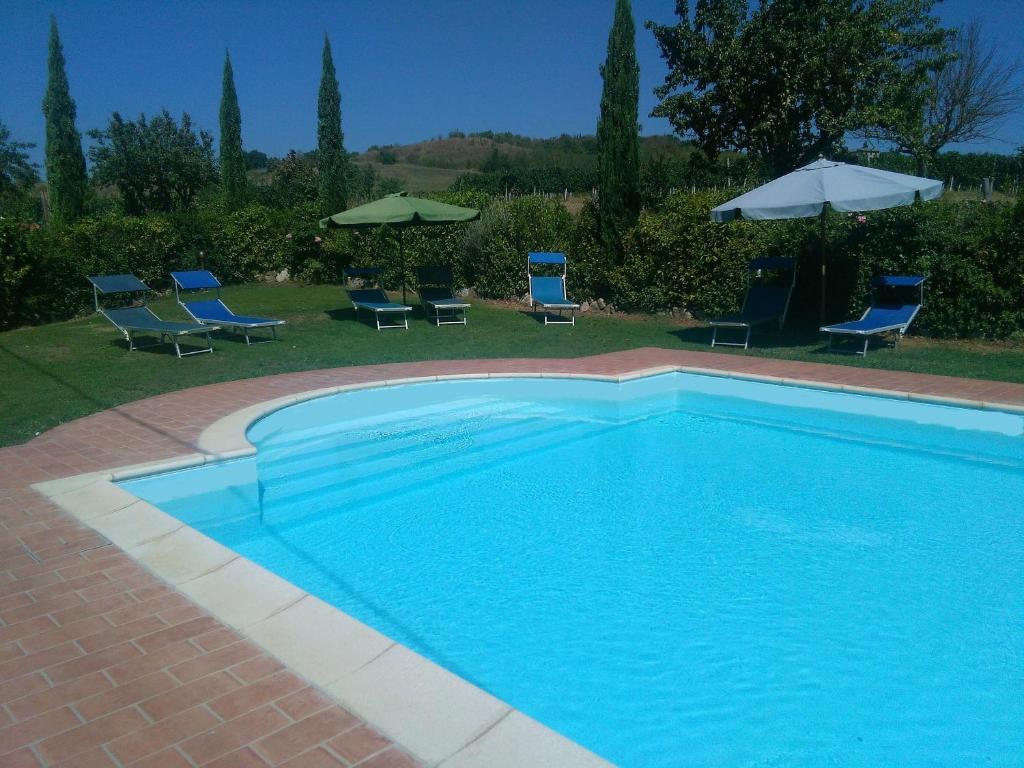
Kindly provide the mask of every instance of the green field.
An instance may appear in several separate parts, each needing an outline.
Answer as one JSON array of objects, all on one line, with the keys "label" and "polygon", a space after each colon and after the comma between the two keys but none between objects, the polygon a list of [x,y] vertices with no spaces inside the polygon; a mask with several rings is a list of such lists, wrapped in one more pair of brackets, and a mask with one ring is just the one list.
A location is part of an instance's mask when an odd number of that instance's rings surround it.
[{"label": "green field", "polygon": [[[467,326],[434,327],[415,312],[408,331],[377,331],[366,323],[357,323],[342,291],[334,286],[285,285],[234,286],[226,291],[227,302],[236,312],[275,315],[289,320],[278,343],[249,347],[232,336],[215,337],[215,353],[179,359],[162,347],[128,353],[120,334],[99,316],[0,333],[0,380],[4,384],[0,417],[0,445],[16,444],[60,423],[147,396],[208,383],[292,371],[375,363],[436,359],[504,357],[576,357],[645,346],[708,350],[709,330],[701,327],[685,326],[663,317],[614,317],[584,314],[575,327],[547,327],[522,310],[477,301]],[[1024,349],[1018,346],[907,339],[898,351],[882,348],[865,358],[827,354],[819,334],[810,331],[781,335],[766,333],[755,337],[755,350],[723,350],[724,354],[747,354],[1020,382],[1024,382]],[[169,297],[152,303],[164,319],[185,319]]]}]

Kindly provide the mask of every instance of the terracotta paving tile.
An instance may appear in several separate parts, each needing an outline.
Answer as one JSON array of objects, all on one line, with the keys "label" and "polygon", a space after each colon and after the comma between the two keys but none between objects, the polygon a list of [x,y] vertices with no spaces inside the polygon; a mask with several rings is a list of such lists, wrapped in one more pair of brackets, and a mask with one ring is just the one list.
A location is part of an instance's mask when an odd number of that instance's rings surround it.
[{"label": "terracotta paving tile", "polygon": [[193,764],[174,748],[169,748],[131,764],[131,768],[193,768]]},{"label": "terracotta paving tile", "polygon": [[67,759],[57,763],[51,764],[51,768],[120,768],[113,758],[101,747],[96,747],[83,752],[78,753]]},{"label": "terracotta paving tile", "polygon": [[275,673],[283,669],[283,665],[275,659],[268,656],[262,656],[230,668],[232,674],[244,683],[250,683],[261,679],[267,676]]},{"label": "terracotta paving tile", "polygon": [[260,649],[248,641],[240,641],[174,666],[169,670],[178,680],[185,683],[219,670],[228,668],[262,654]]},{"label": "terracotta paving tile", "polygon": [[350,763],[355,764],[380,751],[389,745],[390,741],[368,726],[360,725],[328,741],[328,746]]},{"label": "terracotta paving tile", "polygon": [[216,698],[239,688],[240,684],[225,672],[217,672],[187,684],[179,686],[165,693],[148,700],[140,705],[148,717],[155,721],[159,721],[176,713]]},{"label": "terracotta paving tile", "polygon": [[7,681],[31,672],[44,669],[51,666],[83,655],[82,650],[72,642],[65,642],[60,645],[33,653],[23,655],[0,664],[0,681]]},{"label": "terracotta paving tile", "polygon": [[270,763],[276,765],[312,748],[328,739],[357,725],[359,721],[355,716],[338,707],[332,707],[291,725],[259,741],[256,746],[257,751],[268,759]]},{"label": "terracotta paving tile", "polygon": [[169,645],[152,652],[113,666],[105,671],[116,684],[122,684],[132,679],[182,662],[195,657],[200,653],[192,644],[183,641]]},{"label": "terracotta paving tile", "polygon": [[78,703],[75,708],[85,720],[90,721],[116,711],[122,708],[152,698],[177,686],[177,682],[163,670],[134,680],[130,682],[95,695]]},{"label": "terracotta paving tile", "polygon": [[76,593],[67,593],[47,600],[38,601],[28,605],[0,612],[0,622],[6,625],[11,625],[30,618],[70,608],[85,603]]},{"label": "terracotta paving tile", "polygon": [[68,704],[72,704],[80,700],[110,689],[113,687],[109,680],[100,672],[95,672],[54,687],[43,690],[9,701],[8,707],[18,720],[25,720],[49,710]]},{"label": "terracotta paving tile", "polygon": [[107,630],[79,638],[78,643],[87,654],[128,640],[145,637],[166,627],[165,623],[156,616],[149,616],[112,628],[108,626]]},{"label": "terracotta paving tile", "polygon": [[203,616],[151,634],[136,641],[137,645],[145,651],[150,652],[180,640],[185,640],[204,633],[217,626],[218,622],[209,616]]},{"label": "terracotta paving tile", "polygon": [[123,662],[128,658],[141,655],[141,652],[130,643],[123,644],[103,649],[81,657],[47,669],[46,673],[55,685],[85,674],[110,667]]},{"label": "terracotta paving tile", "polygon": [[211,768],[267,768],[268,763],[248,747],[245,747],[215,760],[207,764]]},{"label": "terracotta paving tile", "polygon": [[191,641],[204,651],[212,651],[241,640],[241,636],[232,630],[225,627],[221,627],[212,631],[195,638]]},{"label": "terracotta paving tile", "polygon": [[339,766],[348,767],[348,763],[340,760],[322,748],[319,747],[302,754],[282,764],[279,768],[336,768]]},{"label": "terracotta paving tile", "polygon": [[33,743],[44,738],[65,732],[80,725],[81,721],[69,708],[63,707],[42,714],[36,717],[8,726],[0,731],[0,755],[5,753]]},{"label": "terracotta paving tile", "polygon": [[0,663],[12,660],[20,657],[26,655],[22,647],[15,642],[11,642],[4,645],[0,646]]},{"label": "terracotta paving tile", "polygon": [[2,756],[4,768],[40,768],[41,764],[29,748],[25,748]]},{"label": "terracotta paving tile", "polygon": [[219,716],[225,720],[230,720],[261,705],[271,702],[302,689],[306,684],[290,672],[284,671],[250,684],[215,699],[209,703],[209,707]]},{"label": "terracotta paving tile", "polygon": [[47,616],[38,616],[31,619],[7,626],[0,627],[0,642],[7,642],[34,635],[52,628],[56,628],[56,624]]},{"label": "terracotta paving tile", "polygon": [[187,741],[181,746],[182,750],[197,763],[204,764],[253,742],[281,728],[290,722],[284,715],[268,705],[252,711],[237,719]]},{"label": "terracotta paving tile", "polygon": [[300,720],[320,710],[332,705],[332,700],[320,691],[312,687],[307,687],[276,702],[276,707],[294,720]]},{"label": "terracotta paving tile", "polygon": [[160,722],[126,735],[106,745],[109,751],[123,763],[128,764],[173,745],[178,742],[215,727],[221,722],[206,707],[198,706],[179,713]]},{"label": "terracotta paving tile", "polygon": [[156,615],[162,611],[188,604],[187,598],[179,593],[168,593],[147,601],[136,603],[125,608],[106,614],[105,618],[112,624],[116,626],[149,616]]},{"label": "terracotta paving tile", "polygon": [[136,708],[126,708],[46,739],[36,746],[38,753],[46,760],[53,762],[67,759],[125,734],[141,728],[148,724],[146,720]]},{"label": "terracotta paving tile", "polygon": [[41,673],[35,672],[9,681],[0,683],[0,702],[8,702],[27,695],[49,688],[50,684]]},{"label": "terracotta paving tile", "polygon": [[58,627],[51,630],[22,639],[20,643],[27,651],[34,652],[52,647],[110,629],[111,625],[101,616],[92,616],[73,623]]}]

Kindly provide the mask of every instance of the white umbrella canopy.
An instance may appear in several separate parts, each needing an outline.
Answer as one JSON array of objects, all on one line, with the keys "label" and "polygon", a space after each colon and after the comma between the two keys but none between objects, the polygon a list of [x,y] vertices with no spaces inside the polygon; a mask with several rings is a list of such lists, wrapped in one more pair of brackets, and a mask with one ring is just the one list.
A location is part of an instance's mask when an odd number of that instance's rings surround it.
[{"label": "white umbrella canopy", "polygon": [[[711,221],[723,223],[737,219],[754,220],[772,220],[819,217],[822,245],[825,239],[825,214],[829,208],[843,212],[855,212],[886,209],[939,198],[944,188],[941,181],[819,158],[820,159],[711,209]],[[826,305],[826,263],[823,249],[822,255],[820,319],[825,319]]]},{"label": "white umbrella canopy", "polygon": [[830,160],[820,159],[711,209],[711,219],[717,222],[727,222],[737,218],[752,220],[769,220],[803,218],[820,215],[827,205],[836,211],[847,212],[877,210],[911,204],[917,199],[931,200],[941,196],[943,185],[940,181]]}]

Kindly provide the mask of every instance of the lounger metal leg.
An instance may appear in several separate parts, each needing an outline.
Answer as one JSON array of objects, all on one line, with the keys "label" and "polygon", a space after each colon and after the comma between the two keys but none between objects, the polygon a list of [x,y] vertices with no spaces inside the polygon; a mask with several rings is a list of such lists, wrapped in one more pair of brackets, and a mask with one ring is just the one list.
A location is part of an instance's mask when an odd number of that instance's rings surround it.
[{"label": "lounger metal leg", "polygon": [[865,357],[868,350],[868,347],[870,338],[869,336],[865,336],[863,348],[861,355]]},{"label": "lounger metal leg", "polygon": [[752,327],[748,327],[747,330],[743,347],[746,351],[749,347],[749,342],[752,330]]},{"label": "lounger metal leg", "polygon": [[713,334],[711,342],[711,348],[715,347],[716,343],[717,335],[717,330],[718,330],[717,326],[713,326]]}]

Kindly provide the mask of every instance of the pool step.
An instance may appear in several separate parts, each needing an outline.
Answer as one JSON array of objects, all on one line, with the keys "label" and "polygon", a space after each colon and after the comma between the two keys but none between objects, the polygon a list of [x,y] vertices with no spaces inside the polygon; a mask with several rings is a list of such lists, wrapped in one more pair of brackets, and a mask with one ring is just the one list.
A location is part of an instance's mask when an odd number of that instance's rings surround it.
[{"label": "pool step", "polygon": [[[285,477],[270,481],[261,476],[263,510],[265,514],[286,514],[299,509],[303,517],[319,511],[343,507],[349,509],[382,502],[406,492],[420,489],[425,485],[454,476],[516,459],[597,435],[616,428],[612,425],[587,422],[550,421],[541,428],[534,424],[528,432],[516,431],[493,436],[486,442],[474,441],[471,445],[441,452],[424,452],[413,456],[399,451],[368,462],[350,463],[338,471],[327,471],[293,480]],[[400,488],[393,485],[393,479],[400,473],[402,481]],[[379,494],[372,491],[376,486],[382,489]]]},{"label": "pool step", "polygon": [[281,461],[273,454],[258,453],[256,459],[261,480],[268,485],[282,481],[297,482],[307,478],[316,478],[335,473],[346,473],[362,467],[372,466],[375,461],[398,457],[411,461],[422,455],[439,455],[452,451],[465,451],[469,445],[486,445],[527,424],[540,421],[539,417],[504,417],[470,422],[437,422],[393,435],[378,435],[371,439],[360,439],[348,444],[335,444],[309,451],[301,457],[292,455]]},{"label": "pool step", "polygon": [[455,421],[487,417],[525,410],[542,410],[542,406],[530,402],[499,401],[481,398],[462,398],[446,402],[335,422],[271,435],[258,442],[259,451],[279,461],[291,457],[302,459],[313,446],[352,445],[373,441],[381,434],[411,433],[418,422],[430,426],[446,418]]}]

